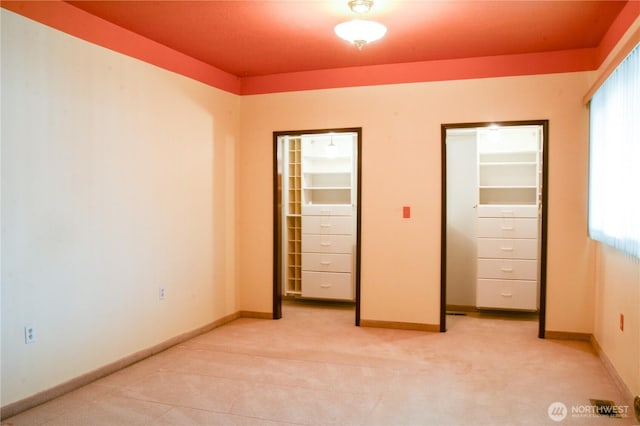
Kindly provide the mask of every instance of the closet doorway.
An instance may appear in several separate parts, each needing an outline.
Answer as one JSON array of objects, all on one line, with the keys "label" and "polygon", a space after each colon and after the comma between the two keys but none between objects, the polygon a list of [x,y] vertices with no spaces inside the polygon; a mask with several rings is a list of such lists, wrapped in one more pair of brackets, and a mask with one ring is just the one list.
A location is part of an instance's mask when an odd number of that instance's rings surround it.
[{"label": "closet doorway", "polygon": [[355,309],[355,325],[360,326],[360,255],[361,128],[342,128],[298,131],[278,131],[273,133],[273,172],[274,216],[273,315],[274,319],[282,318],[282,301],[352,305]]},{"label": "closet doorway", "polygon": [[446,332],[447,315],[507,315],[528,317],[538,315],[538,337],[545,338],[546,272],[548,165],[548,120],[506,122],[446,124],[441,125],[442,153],[442,199],[440,332]]}]

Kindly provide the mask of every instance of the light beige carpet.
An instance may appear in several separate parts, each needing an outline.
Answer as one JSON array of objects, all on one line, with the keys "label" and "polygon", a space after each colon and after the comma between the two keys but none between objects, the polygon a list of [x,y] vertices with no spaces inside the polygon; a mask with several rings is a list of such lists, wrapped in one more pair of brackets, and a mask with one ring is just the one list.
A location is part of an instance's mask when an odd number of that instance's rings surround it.
[{"label": "light beige carpet", "polygon": [[[355,327],[352,307],[285,303],[282,320],[239,319],[62,397],[6,420],[7,425],[300,425],[552,425],[627,425],[636,422],[632,412],[625,418],[573,415],[571,409],[583,410],[591,398],[612,400],[623,405],[622,396],[587,342],[542,340],[537,338],[536,320],[474,316],[448,316],[448,333],[440,333]],[[548,412],[553,403],[563,403],[567,410],[563,420],[556,422]]]}]

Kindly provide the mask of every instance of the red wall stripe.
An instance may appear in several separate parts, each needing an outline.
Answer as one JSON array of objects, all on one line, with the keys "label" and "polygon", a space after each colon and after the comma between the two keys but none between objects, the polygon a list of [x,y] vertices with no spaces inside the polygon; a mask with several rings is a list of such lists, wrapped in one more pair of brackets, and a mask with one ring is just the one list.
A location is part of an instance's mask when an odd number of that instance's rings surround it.
[{"label": "red wall stripe", "polygon": [[630,1],[621,12],[598,48],[515,55],[486,57],[345,68],[241,78],[228,73],[94,16],[60,0],[43,1],[2,1],[2,7],[46,25],[90,42],[194,79],[214,87],[239,95],[263,94],[280,92],[393,84],[541,74],[596,70],[627,29],[640,14],[640,2]]},{"label": "red wall stripe", "polygon": [[242,78],[242,95],[332,88],[437,81],[540,74],[583,71],[595,69],[595,49],[582,49],[556,52],[473,58],[394,64],[281,74],[265,76]]}]

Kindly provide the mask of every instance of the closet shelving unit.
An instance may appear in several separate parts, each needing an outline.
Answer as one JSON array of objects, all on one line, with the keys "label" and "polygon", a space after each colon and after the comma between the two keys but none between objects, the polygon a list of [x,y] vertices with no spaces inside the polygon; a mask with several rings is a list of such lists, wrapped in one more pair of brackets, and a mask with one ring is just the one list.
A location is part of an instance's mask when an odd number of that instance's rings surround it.
[{"label": "closet shelving unit", "polygon": [[478,134],[478,226],[477,230],[478,274],[476,293],[476,305],[480,308],[536,311],[538,306],[539,210],[541,198],[541,170],[540,159],[541,133],[538,125],[533,127],[505,128],[498,130],[482,129]]},{"label": "closet shelving unit", "polygon": [[285,187],[287,209],[286,218],[287,240],[284,266],[287,271],[283,292],[285,297],[340,300],[355,300],[354,267],[356,233],[355,218],[355,161],[356,135],[351,133],[331,134],[304,135],[295,138],[290,137],[285,145],[286,165]]}]

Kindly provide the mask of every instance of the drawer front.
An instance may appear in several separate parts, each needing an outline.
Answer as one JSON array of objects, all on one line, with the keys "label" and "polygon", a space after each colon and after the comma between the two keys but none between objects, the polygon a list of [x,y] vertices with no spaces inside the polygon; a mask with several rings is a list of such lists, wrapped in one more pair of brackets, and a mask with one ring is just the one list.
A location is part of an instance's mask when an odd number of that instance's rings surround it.
[{"label": "drawer front", "polygon": [[478,217],[501,217],[532,218],[538,218],[538,207],[535,205],[478,205],[477,210]]},{"label": "drawer front", "polygon": [[537,218],[478,218],[477,237],[494,238],[537,238],[538,234],[538,222]]},{"label": "drawer front", "polygon": [[347,216],[352,216],[354,208],[351,204],[303,204],[301,211],[303,215],[324,215]]},{"label": "drawer front", "polygon": [[301,261],[302,270],[307,271],[347,272],[352,272],[352,258],[351,254],[335,254],[313,253],[306,253],[302,255],[302,263]]},{"label": "drawer front", "polygon": [[328,235],[302,234],[302,244],[301,248],[303,253],[352,253],[355,242],[351,235]]},{"label": "drawer front", "polygon": [[537,280],[538,270],[538,264],[536,260],[504,259],[478,259],[477,270],[477,274],[478,278],[502,279],[525,280]]},{"label": "drawer front", "polygon": [[538,308],[538,290],[536,281],[500,280],[495,280],[479,279],[477,283],[476,296],[476,307],[481,308],[510,309],[536,311]]},{"label": "drawer front", "polygon": [[352,300],[354,296],[353,287],[350,273],[313,272],[302,271],[301,297],[329,299],[335,299]]},{"label": "drawer front", "polygon": [[477,238],[477,256],[481,258],[498,258],[521,259],[532,259],[534,260],[538,258],[538,239],[504,239],[482,238]]},{"label": "drawer front", "polygon": [[349,216],[302,216],[302,232],[308,234],[343,234],[348,235],[353,233],[354,224],[353,223],[353,217]]}]

